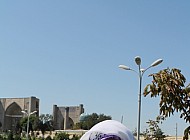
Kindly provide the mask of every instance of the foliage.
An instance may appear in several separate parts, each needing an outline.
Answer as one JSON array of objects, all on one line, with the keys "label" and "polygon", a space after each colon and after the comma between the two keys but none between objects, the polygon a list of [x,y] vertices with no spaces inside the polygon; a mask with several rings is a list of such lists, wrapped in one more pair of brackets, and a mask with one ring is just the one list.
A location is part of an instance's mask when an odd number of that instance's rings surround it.
[{"label": "foliage", "polygon": [[21,140],[21,139],[20,135],[16,134],[14,137],[14,140]]},{"label": "foliage", "polygon": [[7,135],[4,133],[3,132],[0,136],[0,140],[7,140]]},{"label": "foliage", "polygon": [[[37,117],[33,115],[32,114],[29,118],[29,132],[34,130],[38,130],[37,129],[36,123],[38,122],[38,117]],[[21,126],[23,130],[27,131],[27,127],[28,117],[25,117],[21,119],[20,122],[20,126]]]},{"label": "foliage", "polygon": [[155,133],[155,138],[158,140],[165,140],[163,139],[167,136],[165,136],[163,131],[159,128],[158,128]]},{"label": "foliage", "polygon": [[98,115],[97,113],[93,113],[90,115],[88,115],[84,118],[86,119],[78,123],[74,126],[74,129],[81,129],[88,130],[96,124],[102,121],[107,120],[111,120],[112,119],[111,116],[107,116],[103,114]]},{"label": "foliage", "polygon": [[[65,133],[56,133],[54,137],[52,139],[50,135],[49,134],[46,138],[42,137],[31,136],[31,138],[29,135],[29,140],[80,140],[81,136],[82,135],[76,135],[70,134],[72,135]],[[11,131],[6,132],[8,133],[4,133],[4,135],[1,134],[0,136],[0,140],[26,140],[26,139],[25,135],[24,137],[19,134],[16,134]]]},{"label": "foliage", "polygon": [[38,128],[40,129],[43,135],[44,135],[45,131],[52,131],[53,129],[53,116],[49,114],[41,114],[39,118]]},{"label": "foliage", "polygon": [[[32,115],[29,117],[29,132],[35,130],[40,130],[44,135],[45,131],[52,131],[53,129],[53,119],[52,115],[48,114],[41,114],[39,117]],[[22,126],[23,130],[27,131],[25,130],[27,130],[27,125],[28,117],[25,117],[21,119],[20,122],[20,126]]]},{"label": "foliage", "polygon": [[147,128],[143,134],[145,138],[145,139],[149,140],[147,139],[156,139],[163,140],[165,137],[164,133],[163,133],[158,124],[161,123],[161,119],[160,118],[162,117],[157,117],[157,119],[155,120],[150,120],[146,122],[148,125],[148,130]]},{"label": "foliage", "polygon": [[54,138],[56,140],[69,140],[69,134],[63,133],[57,133]]},{"label": "foliage", "polygon": [[137,136],[137,129],[135,128],[132,132],[134,136]]},{"label": "foliage", "polygon": [[42,114],[39,116],[39,120],[43,122],[44,123],[48,122],[52,122],[53,118],[53,116],[49,114]]},{"label": "foliage", "polygon": [[188,127],[184,130],[184,135],[183,140],[188,140],[188,134],[190,134],[190,126]]},{"label": "foliage", "polygon": [[48,136],[44,139],[47,140],[52,140],[51,136]]},{"label": "foliage", "polygon": [[190,123],[190,93],[189,95],[190,90],[189,86],[185,87],[186,78],[181,74],[181,70],[174,68],[170,70],[169,68],[162,70],[157,73],[149,75],[153,77],[152,83],[147,85],[144,90],[144,96],[150,95],[151,97],[155,97],[160,96],[160,104],[159,102],[160,108],[160,115],[161,115],[166,118],[168,117],[176,111],[176,112],[180,112],[180,118],[182,118],[188,123]]},{"label": "foliage", "polygon": [[44,140],[44,138],[40,137],[37,139],[35,140]]},{"label": "foliage", "polygon": [[79,140],[81,137],[82,136],[74,135],[73,136],[71,139],[72,140]]},{"label": "foliage", "polygon": [[13,136],[13,132],[11,130],[8,134],[7,140],[14,140]]}]

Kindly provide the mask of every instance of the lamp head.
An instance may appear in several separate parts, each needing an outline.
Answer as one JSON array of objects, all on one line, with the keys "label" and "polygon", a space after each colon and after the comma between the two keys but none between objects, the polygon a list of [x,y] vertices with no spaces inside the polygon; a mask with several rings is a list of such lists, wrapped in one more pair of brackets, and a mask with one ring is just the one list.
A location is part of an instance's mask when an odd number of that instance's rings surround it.
[{"label": "lamp head", "polygon": [[37,111],[34,111],[29,114],[31,115],[37,113]]},{"label": "lamp head", "polygon": [[159,65],[161,63],[162,63],[163,60],[161,59],[159,59],[157,60],[151,64],[151,68],[152,67]]},{"label": "lamp head", "polygon": [[27,112],[23,110],[22,109],[21,113],[26,114],[27,114]]},{"label": "lamp head", "polygon": [[119,68],[126,70],[130,70],[132,69],[127,66],[123,65],[119,65]]},{"label": "lamp head", "polygon": [[141,58],[138,56],[136,56],[135,59],[135,61],[137,65],[141,65]]}]

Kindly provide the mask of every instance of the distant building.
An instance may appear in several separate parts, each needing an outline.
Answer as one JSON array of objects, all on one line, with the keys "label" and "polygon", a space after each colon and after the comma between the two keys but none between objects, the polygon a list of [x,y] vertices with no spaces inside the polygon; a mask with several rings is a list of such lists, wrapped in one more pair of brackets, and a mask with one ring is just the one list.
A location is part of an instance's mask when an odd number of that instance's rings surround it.
[{"label": "distant building", "polygon": [[[21,98],[0,98],[0,122],[2,125],[0,128],[2,130],[16,130],[16,127],[21,118],[26,117],[28,112],[38,111],[34,114],[37,116],[39,116],[39,101],[41,101],[37,98],[32,96],[33,97]],[[59,130],[63,130],[72,129],[74,125],[80,121],[80,115],[85,112],[82,104],[81,104],[78,106],[58,107],[57,105],[53,105],[53,115],[54,129]],[[20,111],[25,111],[26,113],[21,113],[23,112]]]},{"label": "distant building", "polygon": [[83,104],[78,105],[80,106],[75,106],[63,107],[59,107],[56,105],[53,106],[53,115],[54,129],[57,130],[63,130],[72,129],[74,125],[80,121],[80,115],[85,112],[84,111]]},{"label": "distant building", "polygon": [[39,115],[39,99],[35,97],[30,97],[26,98],[0,98],[0,122],[2,125],[1,129],[4,130],[15,130],[16,126],[22,117],[26,116],[26,114],[24,114],[20,111],[30,112],[37,111],[36,115],[40,116]]}]

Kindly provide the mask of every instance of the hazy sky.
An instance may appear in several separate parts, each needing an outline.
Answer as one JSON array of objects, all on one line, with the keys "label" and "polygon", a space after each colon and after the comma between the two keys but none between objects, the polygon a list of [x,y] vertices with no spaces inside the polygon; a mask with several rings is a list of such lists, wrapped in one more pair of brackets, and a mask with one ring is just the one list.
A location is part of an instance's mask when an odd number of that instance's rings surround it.
[{"label": "hazy sky", "polygon": [[[163,63],[156,67],[150,69],[143,75],[143,87],[152,80],[148,75],[168,67],[181,69],[187,80],[186,86],[190,81],[189,64],[190,56],[190,0],[185,0],[181,1],[177,0],[145,0],[141,1],[129,0],[42,0],[25,1],[23,0],[5,0],[0,2],[0,92],[2,98],[25,97],[35,96],[40,99],[40,113],[52,113],[53,105],[64,106],[77,106],[82,103],[87,114],[95,113],[109,115],[114,119],[120,121],[123,115],[123,121],[126,126],[133,131],[137,125],[137,103],[139,89],[138,80],[138,76],[131,71],[125,71],[118,68],[118,64],[124,64],[136,70],[138,68],[134,61],[134,56],[141,56],[143,69],[147,67],[154,61],[159,58],[164,59]],[[141,132],[147,128],[146,120],[154,119],[159,112],[159,98],[142,97]],[[167,134],[175,135],[176,122],[178,125],[178,135],[182,135],[184,129],[187,125],[183,119],[179,119],[179,114],[177,114],[167,119],[161,126],[162,130]]]}]

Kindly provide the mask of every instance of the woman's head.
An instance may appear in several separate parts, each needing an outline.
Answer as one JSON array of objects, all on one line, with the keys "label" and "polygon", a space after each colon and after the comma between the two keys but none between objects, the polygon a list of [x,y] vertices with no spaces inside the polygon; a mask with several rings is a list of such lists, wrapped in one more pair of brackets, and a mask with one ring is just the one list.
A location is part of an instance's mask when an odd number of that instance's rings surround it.
[{"label": "woman's head", "polygon": [[94,126],[87,132],[82,136],[80,140],[134,140],[134,137],[130,130],[125,126],[121,123],[117,121],[113,120],[107,120],[99,123]]}]

